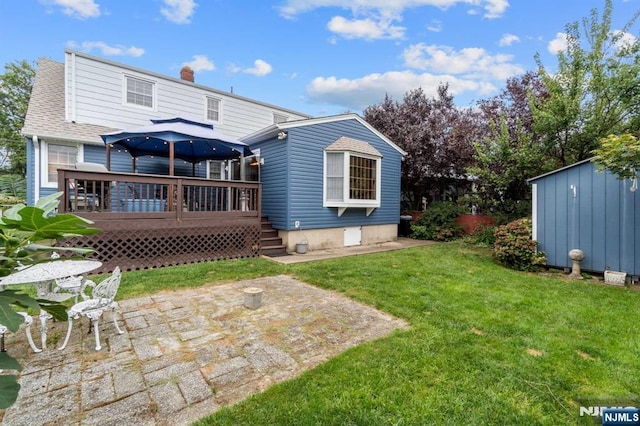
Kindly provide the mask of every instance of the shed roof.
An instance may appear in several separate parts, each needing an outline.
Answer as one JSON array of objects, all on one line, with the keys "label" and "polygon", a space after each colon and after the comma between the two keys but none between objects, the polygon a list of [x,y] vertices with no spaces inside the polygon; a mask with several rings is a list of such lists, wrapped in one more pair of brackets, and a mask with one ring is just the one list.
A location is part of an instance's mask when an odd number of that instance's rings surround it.
[{"label": "shed roof", "polygon": [[70,140],[81,142],[93,143],[103,145],[100,134],[116,130],[112,128],[98,125],[76,123],[65,120],[65,103],[64,64],[47,58],[39,58],[37,70],[23,129],[22,134],[29,137],[36,135],[40,138],[48,138]]},{"label": "shed roof", "polygon": [[530,183],[536,180],[558,173],[577,166],[581,165],[585,163],[590,162],[593,160],[593,156],[592,158],[586,159],[567,166],[551,171],[535,177],[528,179],[527,182]]},{"label": "shed roof", "polygon": [[381,153],[368,143],[363,141],[343,136],[325,148],[326,151],[350,151],[373,156],[382,157]]}]

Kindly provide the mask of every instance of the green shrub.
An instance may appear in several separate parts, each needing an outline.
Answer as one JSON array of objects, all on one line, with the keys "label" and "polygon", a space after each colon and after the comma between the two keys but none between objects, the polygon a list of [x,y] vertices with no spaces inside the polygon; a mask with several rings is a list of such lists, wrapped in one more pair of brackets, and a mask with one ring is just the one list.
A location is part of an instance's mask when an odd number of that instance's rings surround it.
[{"label": "green shrub", "polygon": [[[7,174],[8,175],[0,175],[0,193],[8,198],[10,201],[3,201],[3,205],[12,204],[18,204],[22,200],[26,200],[26,180],[23,176]],[[19,201],[17,202],[13,202],[14,199]]]},{"label": "green shrub", "polygon": [[484,247],[491,247],[495,244],[496,238],[495,234],[496,226],[481,224],[474,228],[473,234],[466,237],[466,241],[479,246]]},{"label": "green shrub", "polygon": [[499,226],[495,231],[494,256],[500,263],[512,269],[528,271],[535,270],[544,265],[546,261],[546,254],[541,251],[537,251],[537,242],[531,239],[531,220],[524,218],[510,222],[506,225]]},{"label": "green shrub", "polygon": [[460,237],[463,233],[462,228],[456,223],[456,219],[461,211],[459,206],[452,202],[440,202],[429,205],[424,212],[415,222],[412,226],[412,238],[441,241],[449,241]]}]

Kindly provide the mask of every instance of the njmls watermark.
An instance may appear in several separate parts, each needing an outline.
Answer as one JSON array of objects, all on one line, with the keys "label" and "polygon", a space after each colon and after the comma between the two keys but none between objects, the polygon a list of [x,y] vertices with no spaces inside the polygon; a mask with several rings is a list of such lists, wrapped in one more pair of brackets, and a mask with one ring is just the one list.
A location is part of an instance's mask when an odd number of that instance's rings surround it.
[{"label": "njmls watermark", "polygon": [[640,426],[640,398],[634,397],[614,399],[580,399],[579,415],[583,420],[592,419],[593,423],[605,426],[621,426],[625,425],[634,426]]}]

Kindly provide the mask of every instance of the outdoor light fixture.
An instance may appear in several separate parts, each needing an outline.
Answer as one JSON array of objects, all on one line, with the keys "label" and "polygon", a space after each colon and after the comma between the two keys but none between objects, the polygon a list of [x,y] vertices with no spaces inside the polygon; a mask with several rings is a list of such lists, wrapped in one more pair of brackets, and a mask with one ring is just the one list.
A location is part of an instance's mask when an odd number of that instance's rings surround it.
[{"label": "outdoor light fixture", "polygon": [[287,134],[286,132],[282,131],[277,134],[277,138],[280,140],[286,139],[288,135]]}]

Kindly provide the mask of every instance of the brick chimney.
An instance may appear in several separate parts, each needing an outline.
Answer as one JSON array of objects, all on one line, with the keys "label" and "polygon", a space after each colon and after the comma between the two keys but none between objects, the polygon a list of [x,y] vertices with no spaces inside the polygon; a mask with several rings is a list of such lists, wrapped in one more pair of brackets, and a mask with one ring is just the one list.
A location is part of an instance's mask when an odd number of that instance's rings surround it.
[{"label": "brick chimney", "polygon": [[183,66],[180,72],[180,78],[183,80],[189,81],[193,83],[194,81],[194,72],[190,67],[185,65],[186,66]]}]

